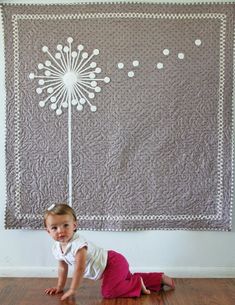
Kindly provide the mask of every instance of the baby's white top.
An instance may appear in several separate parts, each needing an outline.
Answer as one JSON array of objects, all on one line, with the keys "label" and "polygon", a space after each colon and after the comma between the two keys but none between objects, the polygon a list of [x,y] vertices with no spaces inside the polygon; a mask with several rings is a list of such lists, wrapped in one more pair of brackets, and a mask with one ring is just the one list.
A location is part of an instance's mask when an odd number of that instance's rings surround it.
[{"label": "baby's white top", "polygon": [[91,279],[96,280],[100,279],[106,266],[107,262],[107,250],[101,249],[103,248],[98,247],[91,242],[88,241],[84,238],[77,232],[75,232],[72,238],[68,244],[64,253],[63,253],[59,242],[55,242],[52,249],[54,255],[57,260],[61,260],[65,261],[68,265],[74,265],[75,261],[75,256],[78,250],[84,247],[88,248],[87,249],[86,268],[84,273],[84,277]]}]

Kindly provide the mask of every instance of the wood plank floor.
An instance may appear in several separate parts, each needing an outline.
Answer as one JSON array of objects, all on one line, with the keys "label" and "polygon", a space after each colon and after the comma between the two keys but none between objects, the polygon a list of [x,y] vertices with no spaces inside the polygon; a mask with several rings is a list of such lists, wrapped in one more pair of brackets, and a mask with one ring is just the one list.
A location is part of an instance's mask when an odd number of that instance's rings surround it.
[{"label": "wood plank floor", "polygon": [[100,295],[100,282],[84,280],[75,299],[71,299],[66,301],[60,301],[61,295],[49,296],[44,294],[44,289],[52,286],[56,283],[56,279],[48,278],[0,278],[0,304],[3,305],[84,305],[235,305],[235,279],[176,279],[176,289],[173,291],[162,291],[158,293],[153,293],[149,296],[144,295],[139,298],[102,299]]}]

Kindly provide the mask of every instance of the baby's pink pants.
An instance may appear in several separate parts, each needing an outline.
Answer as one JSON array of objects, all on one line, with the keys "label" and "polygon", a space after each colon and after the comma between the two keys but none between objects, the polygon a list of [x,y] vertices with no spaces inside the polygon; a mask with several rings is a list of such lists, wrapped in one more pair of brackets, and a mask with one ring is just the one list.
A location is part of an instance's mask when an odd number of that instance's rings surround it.
[{"label": "baby's pink pants", "polygon": [[146,287],[146,288],[152,291],[158,291],[161,289],[161,285],[162,277],[163,273],[136,273],[132,274],[129,270],[129,264],[124,256],[114,251],[108,251],[108,256],[107,265],[102,276],[102,280],[103,280],[101,289],[102,295],[105,298],[128,297],[139,297],[141,294],[141,277]]}]

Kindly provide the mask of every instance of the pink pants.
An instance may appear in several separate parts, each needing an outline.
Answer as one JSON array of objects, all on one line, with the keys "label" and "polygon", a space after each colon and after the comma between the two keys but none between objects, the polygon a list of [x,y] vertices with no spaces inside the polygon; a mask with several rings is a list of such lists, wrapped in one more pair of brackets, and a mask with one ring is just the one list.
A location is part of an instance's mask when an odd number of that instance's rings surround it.
[{"label": "pink pants", "polygon": [[132,274],[129,270],[129,264],[124,256],[114,251],[108,251],[108,256],[107,265],[102,276],[102,280],[103,280],[101,289],[102,295],[105,298],[128,297],[139,297],[141,294],[141,277],[147,289],[154,291],[159,291],[161,288],[161,282],[163,273],[136,273]]}]

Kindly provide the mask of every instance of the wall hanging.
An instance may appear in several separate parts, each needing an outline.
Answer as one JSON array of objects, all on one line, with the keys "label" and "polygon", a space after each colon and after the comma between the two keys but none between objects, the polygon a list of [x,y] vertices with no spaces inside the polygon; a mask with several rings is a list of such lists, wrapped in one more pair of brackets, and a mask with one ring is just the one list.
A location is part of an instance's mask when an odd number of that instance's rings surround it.
[{"label": "wall hanging", "polygon": [[6,127],[6,165],[7,197],[5,227],[9,229],[18,228],[39,229],[43,227],[42,220],[43,211],[53,203],[68,202],[77,212],[80,229],[117,231],[165,229],[204,230],[231,230],[232,198],[232,119],[235,4],[165,4],[98,3],[92,4],[52,5],[2,5],[5,47]]}]

